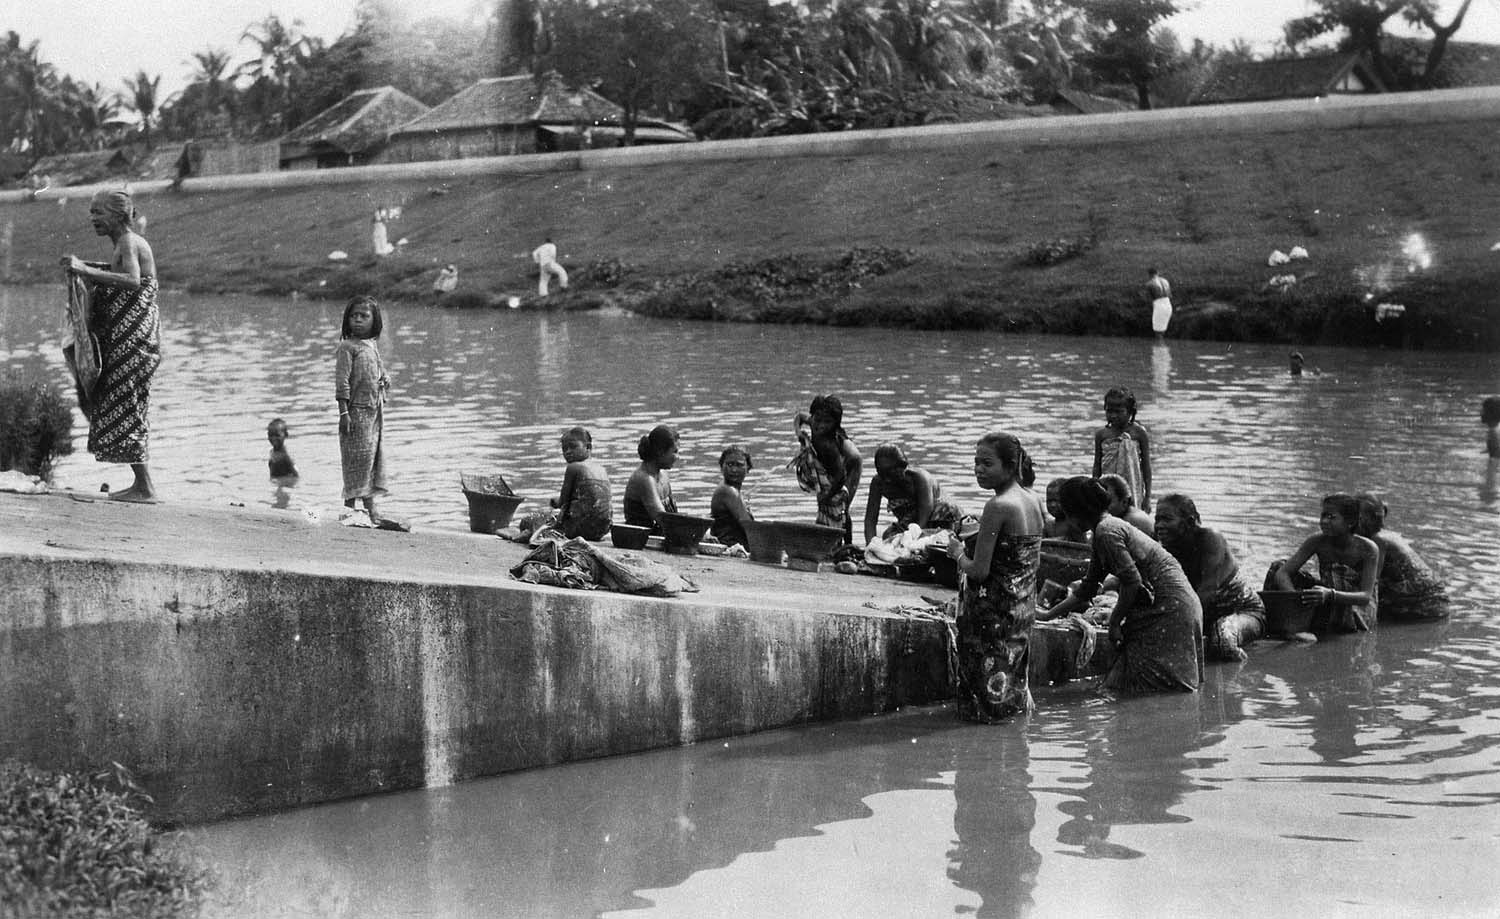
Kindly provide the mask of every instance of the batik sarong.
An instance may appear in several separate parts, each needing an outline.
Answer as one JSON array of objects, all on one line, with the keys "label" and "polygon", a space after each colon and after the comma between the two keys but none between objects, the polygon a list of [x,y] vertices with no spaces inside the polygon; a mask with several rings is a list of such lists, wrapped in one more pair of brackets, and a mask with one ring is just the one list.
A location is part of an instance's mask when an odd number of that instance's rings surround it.
[{"label": "batik sarong", "polygon": [[1029,686],[1029,643],[1036,610],[1036,584],[1041,536],[997,537],[988,577],[982,583],[965,578],[962,588],[956,626],[957,661],[958,665],[957,708],[959,715],[968,720],[993,723],[1033,709]]},{"label": "batik sarong", "polygon": [[114,463],[144,463],[147,459],[149,389],[151,380],[160,362],[160,334],[156,295],[159,283],[153,278],[142,278],[142,286],[136,290],[98,285],[93,288],[93,312],[90,324],[100,350],[100,372],[93,389],[88,448],[99,461]]}]

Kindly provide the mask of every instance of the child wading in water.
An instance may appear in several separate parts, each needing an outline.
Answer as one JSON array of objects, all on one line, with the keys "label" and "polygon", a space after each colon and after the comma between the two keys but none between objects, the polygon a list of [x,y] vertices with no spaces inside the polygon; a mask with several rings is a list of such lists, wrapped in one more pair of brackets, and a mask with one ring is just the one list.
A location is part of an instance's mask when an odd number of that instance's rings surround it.
[{"label": "child wading in water", "polygon": [[1095,453],[1093,472],[1095,479],[1109,472],[1123,477],[1129,485],[1131,494],[1136,497],[1139,510],[1149,514],[1152,476],[1150,461],[1150,441],[1148,431],[1136,421],[1137,407],[1135,397],[1129,389],[1112,388],[1104,396],[1105,424],[1094,433]]},{"label": "child wading in water", "polygon": [[282,484],[293,484],[299,475],[294,463],[285,447],[285,441],[289,435],[288,426],[282,418],[276,418],[269,423],[267,429],[267,438],[271,448],[268,464],[270,478]]},{"label": "child wading in water", "polygon": [[750,455],[744,447],[737,445],[729,445],[721,453],[719,464],[722,475],[722,483],[716,487],[711,499],[710,515],[713,521],[711,532],[718,541],[727,546],[738,545],[749,546],[744,524],[754,519],[741,494],[743,483],[753,465]]},{"label": "child wading in water", "polygon": [[602,465],[591,459],[592,440],[590,432],[582,427],[572,427],[561,436],[561,452],[567,464],[560,494],[551,500],[552,507],[561,509],[556,526],[567,538],[582,537],[589,540],[600,540],[609,532],[611,525],[611,492],[606,472]]},{"label": "child wading in water", "polygon": [[[1302,605],[1318,607],[1310,627],[1312,632],[1371,631],[1376,626],[1376,597],[1380,550],[1374,541],[1355,533],[1361,511],[1358,500],[1352,495],[1337,493],[1323,498],[1320,516],[1320,532],[1307,538],[1288,560],[1273,564],[1266,580],[1266,589],[1300,590]],[[1315,582],[1300,571],[1301,567],[1312,557],[1317,557],[1319,576]]]},{"label": "child wading in water", "polygon": [[1089,535],[1080,529],[1067,516],[1062,507],[1060,496],[1062,484],[1067,481],[1067,477],[1059,477],[1051,480],[1048,484],[1045,495],[1045,506],[1050,519],[1046,521],[1043,533],[1044,537],[1079,543],[1086,543]]},{"label": "child wading in water", "polygon": [[376,498],[387,494],[382,448],[383,408],[389,382],[375,342],[383,330],[381,310],[374,298],[362,295],[352,298],[344,311],[341,330],[342,338],[336,349],[335,393],[339,409],[339,440],[343,481],[342,497],[346,507],[354,508],[356,501],[362,502],[372,523],[384,529],[407,530],[407,525],[393,519],[382,518],[377,511]]}]

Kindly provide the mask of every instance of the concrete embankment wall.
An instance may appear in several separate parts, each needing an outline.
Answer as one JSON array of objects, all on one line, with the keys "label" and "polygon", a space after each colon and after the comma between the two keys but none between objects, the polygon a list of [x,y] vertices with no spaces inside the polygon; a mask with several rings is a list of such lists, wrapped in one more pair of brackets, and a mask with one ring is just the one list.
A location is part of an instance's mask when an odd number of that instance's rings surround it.
[{"label": "concrete embankment wall", "polygon": [[[1500,120],[1500,86],[1363,96],[1345,96],[1076,116],[1065,116],[656,146],[314,170],[199,177],[187,180],[183,190],[197,192],[320,186],[414,179],[447,179],[480,175],[516,175],[661,166],[688,166],[705,163],[822,156],[871,156],[978,147],[1083,146],[1105,143],[1243,133],[1261,134],[1311,130],[1323,131],[1447,122]],[[40,194],[42,199],[89,195],[96,187],[54,188]],[[27,190],[0,191],[0,203],[28,201]],[[134,182],[136,192],[164,191],[167,181]],[[119,187],[118,180],[97,188]]]},{"label": "concrete embankment wall", "polygon": [[189,822],[278,809],[381,791],[443,785],[460,779],[591,757],[637,751],[820,719],[863,715],[941,699],[947,694],[944,627],[873,611],[843,613],[777,608],[774,598],[758,608],[537,588],[526,585],[433,584],[286,572],[9,555],[0,558],[0,753],[52,768],[93,769],[112,760],[130,766],[157,801],[157,818]]}]

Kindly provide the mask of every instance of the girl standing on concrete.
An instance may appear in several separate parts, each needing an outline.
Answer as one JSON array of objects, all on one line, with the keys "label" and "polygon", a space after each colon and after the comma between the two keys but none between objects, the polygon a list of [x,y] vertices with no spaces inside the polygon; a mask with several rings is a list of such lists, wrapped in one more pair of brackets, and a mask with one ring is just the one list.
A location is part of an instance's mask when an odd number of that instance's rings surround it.
[{"label": "girl standing on concrete", "polygon": [[376,498],[387,494],[382,446],[384,401],[390,384],[375,342],[384,328],[381,310],[374,298],[362,294],[350,300],[343,314],[341,340],[336,349],[335,391],[339,410],[339,440],[343,481],[342,497],[346,507],[354,508],[356,500],[362,502],[372,524],[382,528],[404,530],[407,526],[395,520],[382,518],[377,511]]}]

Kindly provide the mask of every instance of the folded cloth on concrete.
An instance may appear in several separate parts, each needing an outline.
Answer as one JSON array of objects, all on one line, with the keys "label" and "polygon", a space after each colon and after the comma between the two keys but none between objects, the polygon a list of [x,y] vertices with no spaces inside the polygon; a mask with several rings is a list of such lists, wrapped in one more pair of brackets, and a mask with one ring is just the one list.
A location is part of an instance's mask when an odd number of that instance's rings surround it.
[{"label": "folded cloth on concrete", "polygon": [[552,536],[536,544],[524,559],[510,570],[512,576],[522,581],[576,589],[599,589],[661,597],[674,597],[683,592],[695,592],[699,589],[692,581],[666,565],[633,553],[609,553],[579,537],[566,540]]}]

